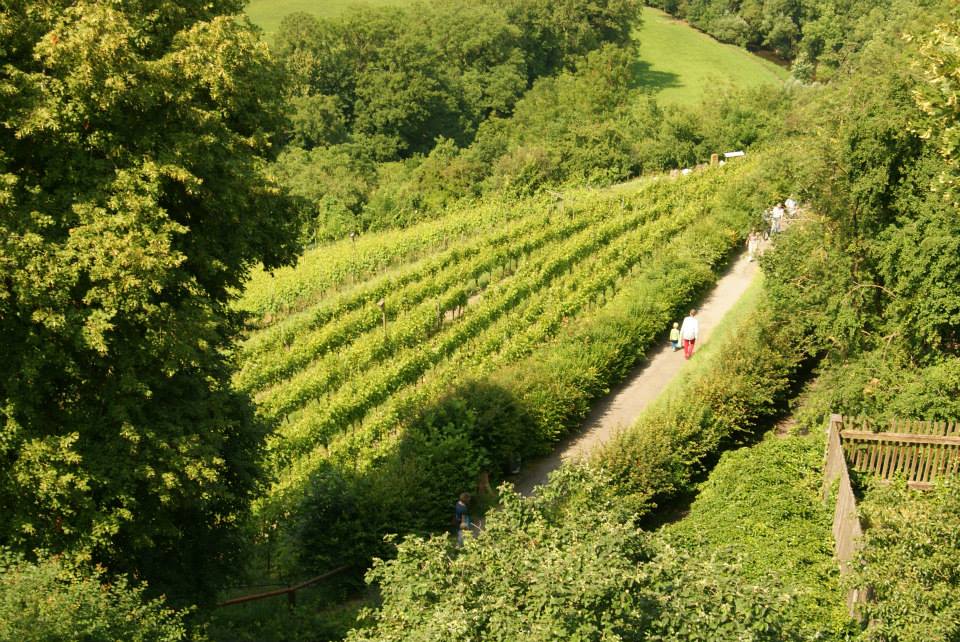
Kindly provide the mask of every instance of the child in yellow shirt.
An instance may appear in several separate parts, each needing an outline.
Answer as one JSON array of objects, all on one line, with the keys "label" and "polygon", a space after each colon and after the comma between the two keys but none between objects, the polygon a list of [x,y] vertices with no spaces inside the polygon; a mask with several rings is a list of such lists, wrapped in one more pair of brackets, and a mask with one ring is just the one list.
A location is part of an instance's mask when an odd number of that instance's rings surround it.
[{"label": "child in yellow shirt", "polygon": [[674,323],[669,335],[670,341],[674,351],[680,350],[681,345],[681,339],[679,327],[679,323],[675,322]]}]

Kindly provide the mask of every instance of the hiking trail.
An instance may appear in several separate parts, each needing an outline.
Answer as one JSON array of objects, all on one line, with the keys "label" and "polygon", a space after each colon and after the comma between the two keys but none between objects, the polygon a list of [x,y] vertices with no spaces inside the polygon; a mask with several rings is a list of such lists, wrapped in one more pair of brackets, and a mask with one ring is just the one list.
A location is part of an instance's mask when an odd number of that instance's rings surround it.
[{"label": "hiking trail", "polygon": [[[647,406],[660,395],[670,382],[680,374],[686,364],[682,350],[674,352],[664,336],[660,343],[652,348],[647,357],[638,363],[623,382],[612,388],[609,393],[595,402],[592,409],[577,431],[569,435],[557,445],[551,455],[526,463],[520,473],[507,479],[514,483],[516,491],[525,496],[531,495],[535,487],[546,482],[548,474],[565,462],[581,459],[597,446],[607,441],[619,430],[631,426]],[[749,262],[747,253],[743,252],[719,279],[711,292],[698,308],[697,316],[700,328],[697,352],[708,342],[714,329],[747,290],[759,272],[758,262]],[[698,359],[695,351],[691,361]]]}]

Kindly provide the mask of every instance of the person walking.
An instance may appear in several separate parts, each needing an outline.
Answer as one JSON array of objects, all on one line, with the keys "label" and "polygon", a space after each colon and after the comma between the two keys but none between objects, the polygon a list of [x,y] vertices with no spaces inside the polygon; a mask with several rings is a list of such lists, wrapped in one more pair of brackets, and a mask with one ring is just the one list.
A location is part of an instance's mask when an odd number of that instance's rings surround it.
[{"label": "person walking", "polygon": [[747,241],[748,257],[748,262],[753,262],[760,244],[760,233],[754,231],[749,234]]},{"label": "person walking", "polygon": [[771,228],[770,233],[771,237],[777,234],[781,231],[781,222],[785,213],[783,205],[778,202],[774,207],[771,213]]},{"label": "person walking", "polygon": [[787,199],[784,203],[787,215],[791,217],[795,215],[797,211],[798,205],[797,201],[791,197]]},{"label": "person walking", "polygon": [[457,543],[458,547],[462,547],[464,538],[464,533],[469,530],[472,526],[471,518],[469,512],[469,505],[471,497],[468,493],[461,493],[455,507],[454,521],[457,534]]},{"label": "person walking", "polygon": [[681,345],[681,340],[679,326],[678,322],[674,322],[672,328],[670,332],[670,341],[674,352],[680,349]]},{"label": "person walking", "polygon": [[696,309],[691,309],[688,316],[684,319],[680,329],[680,333],[683,344],[685,359],[690,359],[694,351],[695,343],[698,337],[699,328],[697,319],[695,317],[696,313]]}]

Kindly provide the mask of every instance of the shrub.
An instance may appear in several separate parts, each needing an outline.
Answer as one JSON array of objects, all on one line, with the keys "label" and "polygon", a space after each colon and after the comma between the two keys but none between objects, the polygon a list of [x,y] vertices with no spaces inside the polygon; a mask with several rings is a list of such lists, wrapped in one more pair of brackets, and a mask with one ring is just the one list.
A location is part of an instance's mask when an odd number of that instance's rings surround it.
[{"label": "shrub", "polygon": [[118,640],[133,642],[174,642],[188,639],[187,629],[183,621],[185,612],[168,609],[161,599],[148,600],[144,599],[144,588],[131,586],[122,578],[108,579],[100,572],[67,565],[61,558],[51,557],[32,563],[12,553],[0,550],[0,640],[12,642],[43,642],[57,640],[82,640],[86,642],[114,642]]}]

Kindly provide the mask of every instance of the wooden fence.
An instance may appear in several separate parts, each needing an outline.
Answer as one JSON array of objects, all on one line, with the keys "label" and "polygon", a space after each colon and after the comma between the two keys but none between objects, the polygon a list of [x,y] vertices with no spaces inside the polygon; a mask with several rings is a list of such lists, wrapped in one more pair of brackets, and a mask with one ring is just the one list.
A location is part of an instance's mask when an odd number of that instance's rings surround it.
[{"label": "wooden fence", "polygon": [[[832,530],[834,541],[835,555],[840,566],[841,575],[846,575],[850,569],[850,564],[861,547],[862,529],[858,516],[856,500],[852,486],[841,440],[842,416],[835,414],[831,416],[828,432],[826,458],[824,470],[823,497],[825,501],[829,499],[834,482],[838,483]],[[866,591],[859,589],[853,589],[847,593],[846,604],[851,617],[856,617],[857,605],[866,600]]]},{"label": "wooden fence", "polygon": [[286,595],[288,603],[292,608],[296,603],[296,592],[314,585],[322,581],[346,571],[350,567],[346,565],[337,568],[294,585],[270,591],[238,597],[226,600],[217,604],[216,607],[221,607],[257,601],[277,596]]},{"label": "wooden fence", "polygon": [[839,417],[839,436],[847,462],[851,469],[887,482],[898,477],[906,480],[911,487],[928,490],[938,478],[960,474],[960,422],[932,421],[892,420],[886,425],[872,423],[867,420]]},{"label": "wooden fence", "polygon": [[[960,422],[899,420],[892,420],[886,424],[878,424],[865,419],[856,419],[833,414],[830,419],[824,475],[823,496],[825,500],[829,498],[834,482],[838,483],[833,529],[835,552],[842,575],[849,572],[850,564],[861,546],[862,530],[849,474],[850,469],[886,482],[897,478],[905,479],[909,486],[918,489],[930,489],[937,479],[960,474]],[[855,617],[857,604],[869,599],[867,589],[852,589],[847,597],[847,605],[851,615]]]}]

